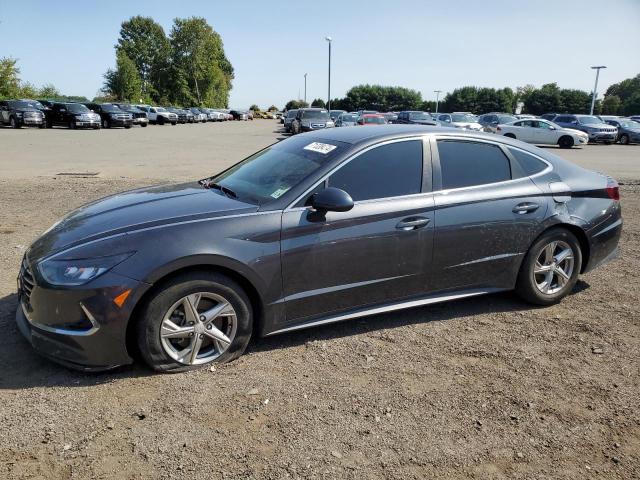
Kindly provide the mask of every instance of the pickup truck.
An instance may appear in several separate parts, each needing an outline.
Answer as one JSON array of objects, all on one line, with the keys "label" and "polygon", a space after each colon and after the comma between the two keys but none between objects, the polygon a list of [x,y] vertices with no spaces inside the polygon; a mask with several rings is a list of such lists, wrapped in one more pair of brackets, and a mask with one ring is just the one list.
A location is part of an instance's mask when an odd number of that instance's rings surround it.
[{"label": "pickup truck", "polygon": [[165,108],[161,107],[154,107],[147,105],[137,105],[135,106],[144,111],[147,115],[150,124],[154,124],[163,125],[166,123],[170,123],[175,126],[178,122],[178,116],[174,113],[169,112]]},{"label": "pickup truck", "polygon": [[53,102],[49,110],[45,111],[47,128],[51,128],[55,125],[67,126],[68,128],[73,129],[86,127],[87,128],[99,129],[101,124],[99,115],[93,112],[83,104],[75,103]]},{"label": "pickup truck", "polygon": [[38,126],[43,129],[45,125],[45,118],[43,113],[33,105],[25,101],[15,100],[8,100],[4,101],[0,101],[0,124],[9,125],[14,128],[20,128],[23,126]]},{"label": "pickup truck", "polygon": [[107,103],[102,104],[86,103],[85,105],[91,110],[100,115],[103,128],[122,127],[129,130],[133,123],[133,115],[120,109],[116,105]]}]

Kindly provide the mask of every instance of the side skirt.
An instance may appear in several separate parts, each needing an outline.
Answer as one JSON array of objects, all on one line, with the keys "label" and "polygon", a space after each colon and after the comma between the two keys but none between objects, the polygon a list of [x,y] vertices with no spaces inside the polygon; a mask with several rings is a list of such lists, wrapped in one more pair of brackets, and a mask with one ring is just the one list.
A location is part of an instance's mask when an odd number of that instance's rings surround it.
[{"label": "side skirt", "polygon": [[373,315],[432,304],[504,291],[509,289],[499,288],[485,288],[483,289],[476,289],[442,293],[403,301],[359,309],[348,313],[329,316],[315,319],[267,333],[265,336],[269,336],[287,332],[309,328],[332,323]]}]

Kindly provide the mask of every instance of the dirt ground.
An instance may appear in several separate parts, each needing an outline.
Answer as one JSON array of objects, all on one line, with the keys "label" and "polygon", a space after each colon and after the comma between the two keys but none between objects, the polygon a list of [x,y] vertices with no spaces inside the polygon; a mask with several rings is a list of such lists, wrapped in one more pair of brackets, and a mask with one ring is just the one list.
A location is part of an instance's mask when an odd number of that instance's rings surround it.
[{"label": "dirt ground", "polygon": [[[402,311],[259,340],[252,343],[247,354],[231,364],[176,375],[157,375],[139,364],[104,374],[84,374],[67,370],[37,356],[19,334],[13,320],[16,307],[15,280],[24,248],[63,213],[94,198],[176,176],[154,170],[149,178],[100,174],[97,178],[68,178],[50,174],[0,176],[0,330],[5,333],[0,337],[0,479],[174,479],[320,478],[381,479],[463,478],[522,479],[640,479],[640,184],[630,180],[621,189],[625,223],[619,260],[582,277],[572,295],[553,308],[533,308],[507,293]],[[243,149],[269,141],[266,135],[243,143]]]}]

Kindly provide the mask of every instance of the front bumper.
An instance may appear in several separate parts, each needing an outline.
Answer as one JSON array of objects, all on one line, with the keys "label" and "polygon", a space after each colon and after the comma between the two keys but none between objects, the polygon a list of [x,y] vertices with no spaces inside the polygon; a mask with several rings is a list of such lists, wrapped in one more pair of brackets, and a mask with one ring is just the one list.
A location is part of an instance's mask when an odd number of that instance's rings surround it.
[{"label": "front bumper", "polygon": [[617,136],[617,132],[589,132],[589,141],[596,142],[612,142],[616,141]]},{"label": "front bumper", "polygon": [[[19,303],[16,313],[16,322],[21,332],[37,352],[63,365],[80,370],[93,371],[107,370],[133,362],[126,345],[126,335],[128,323],[135,305],[149,285],[109,272],[82,287],[56,288],[35,284],[29,294],[20,282],[18,291]],[[131,294],[120,308],[112,301],[117,295],[131,288]]]},{"label": "front bumper", "polygon": [[44,124],[45,122],[44,117],[23,117],[20,121],[21,124],[25,126],[39,126]]},{"label": "front bumper", "polygon": [[148,118],[144,117],[140,117],[138,118],[134,118],[133,120],[133,124],[136,125],[148,124],[149,122]]},{"label": "front bumper", "polygon": [[115,119],[111,118],[110,121],[111,126],[117,127],[119,126],[121,127],[130,126],[134,123],[132,119]]},{"label": "front bumper", "polygon": [[98,128],[102,125],[99,119],[95,120],[81,121],[77,120],[75,123],[76,127],[81,127]]}]

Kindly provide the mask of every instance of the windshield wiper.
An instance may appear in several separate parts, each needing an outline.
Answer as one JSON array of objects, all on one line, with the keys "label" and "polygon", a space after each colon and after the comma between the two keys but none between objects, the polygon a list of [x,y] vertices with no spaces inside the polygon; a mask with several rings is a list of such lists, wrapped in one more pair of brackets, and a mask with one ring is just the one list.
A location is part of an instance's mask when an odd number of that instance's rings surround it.
[{"label": "windshield wiper", "polygon": [[227,196],[231,198],[237,198],[237,194],[232,190],[227,187],[221,185],[212,181],[202,181],[201,183],[204,188],[211,188],[219,190]]}]

